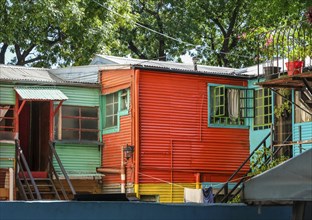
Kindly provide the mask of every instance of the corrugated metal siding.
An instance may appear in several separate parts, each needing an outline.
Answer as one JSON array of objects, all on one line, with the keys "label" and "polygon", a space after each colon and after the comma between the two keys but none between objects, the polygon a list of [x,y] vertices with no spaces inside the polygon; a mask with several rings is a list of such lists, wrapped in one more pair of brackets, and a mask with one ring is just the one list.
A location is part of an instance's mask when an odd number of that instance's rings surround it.
[{"label": "corrugated metal siding", "polygon": [[[299,126],[301,126],[301,134],[302,140],[312,140],[312,122],[305,122],[307,123],[294,124],[293,131],[293,141],[298,141],[300,140],[299,135]],[[300,152],[299,145],[293,145],[293,156],[296,156],[300,154]],[[303,151],[307,150],[312,148],[312,144],[302,144]]]},{"label": "corrugated metal siding", "polygon": [[170,202],[177,203],[183,203],[184,201],[184,188],[195,188],[197,184],[189,183],[181,183],[169,184],[163,183],[159,183],[157,184],[140,184],[139,188],[140,190],[140,195],[158,195],[159,197],[159,202],[166,203],[172,203]]},{"label": "corrugated metal siding", "polygon": [[[239,86],[246,86],[247,82],[242,80],[174,74],[164,74],[141,71],[140,84],[140,138],[141,142],[140,147],[140,170],[146,174],[145,176],[140,176],[140,183],[153,183],[155,178],[170,182],[195,183],[195,178],[194,173],[199,172],[209,174],[220,175],[224,180],[232,174],[249,155],[249,129],[217,128],[207,127],[207,83],[229,84]],[[170,173],[171,169],[173,169],[173,174]],[[247,165],[244,170],[247,171]]]},{"label": "corrugated metal siding", "polygon": [[107,71],[102,71],[101,79],[102,87],[102,94],[108,94],[113,93],[122,89],[129,88],[131,84],[131,78],[132,76],[131,71],[127,70],[119,70],[109,71],[105,70]]},{"label": "corrugated metal siding", "polygon": [[29,100],[37,100],[41,101],[46,100],[59,100],[57,101],[63,100],[67,100],[68,98],[59,90],[54,88],[44,87],[18,87],[20,88],[15,88],[16,91],[22,99]]},{"label": "corrugated metal siding", "polygon": [[[101,153],[99,146],[95,145],[75,144],[66,144],[56,143],[56,150],[62,162],[65,169],[69,175],[74,174],[92,174],[96,173],[96,167],[100,167]],[[59,168],[56,161],[54,159],[53,163],[58,172],[60,172]]]},{"label": "corrugated metal siding", "polygon": [[[129,115],[120,117],[120,130],[119,132],[103,135],[103,142],[104,144],[102,160],[102,166],[105,168],[121,169],[121,157],[122,147],[125,147],[128,143],[130,146],[131,142],[131,114],[129,111]],[[105,176],[103,180],[104,181],[104,185],[109,184],[116,183],[120,183],[120,174],[115,174],[105,173]],[[131,173],[129,169],[128,170],[127,177],[129,181],[130,176],[131,178]]]},{"label": "corrugated metal siding", "polygon": [[9,159],[15,159],[15,144],[13,143],[8,143],[0,142],[0,168],[13,168],[14,166],[14,160],[6,160]]},{"label": "corrugated metal siding", "polygon": [[73,87],[56,87],[59,89],[68,97],[68,100],[64,101],[63,105],[67,105],[86,106],[99,106],[100,100],[100,90],[97,88],[93,88]]},{"label": "corrugated metal siding", "polygon": [[7,104],[14,105],[15,103],[15,92],[13,86],[14,85],[0,85],[0,103],[3,104]]}]

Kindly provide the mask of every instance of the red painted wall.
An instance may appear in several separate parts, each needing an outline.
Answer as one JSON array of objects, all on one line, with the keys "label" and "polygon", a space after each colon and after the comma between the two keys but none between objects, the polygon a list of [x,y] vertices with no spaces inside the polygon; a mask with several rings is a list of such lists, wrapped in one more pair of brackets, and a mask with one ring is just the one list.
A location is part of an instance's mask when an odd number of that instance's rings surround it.
[{"label": "red painted wall", "polygon": [[213,182],[224,181],[237,169],[249,153],[249,129],[214,128],[208,127],[207,108],[207,87],[208,83],[229,84],[239,86],[247,85],[246,81],[231,78],[207,77],[183,74],[163,73],[159,73],[141,70],[140,77],[140,92],[139,96],[140,116],[140,171],[145,175],[140,175],[139,183],[149,183],[158,182],[157,178],[163,181],[185,183],[195,182],[195,173],[201,172],[201,181]]},{"label": "red painted wall", "polygon": [[[152,183],[164,181],[180,183],[195,183],[195,173],[201,173],[201,182],[224,182],[236,170],[249,154],[249,129],[217,128],[208,127],[207,108],[207,83],[226,84],[240,86],[247,86],[247,80],[230,78],[156,72],[144,70],[140,70],[139,87],[139,130],[140,138],[139,183]],[[120,168],[121,154],[121,146],[135,142],[134,125],[134,112],[138,109],[133,109],[134,91],[134,79],[133,70],[104,70],[102,74],[103,94],[117,91],[125,85],[131,85],[131,111],[128,116],[121,117],[120,126],[120,132],[102,136],[104,143],[102,167]],[[105,174],[104,184],[120,183],[120,174]],[[134,174],[129,163],[127,181],[132,183]],[[244,170],[247,171],[247,165]]]}]

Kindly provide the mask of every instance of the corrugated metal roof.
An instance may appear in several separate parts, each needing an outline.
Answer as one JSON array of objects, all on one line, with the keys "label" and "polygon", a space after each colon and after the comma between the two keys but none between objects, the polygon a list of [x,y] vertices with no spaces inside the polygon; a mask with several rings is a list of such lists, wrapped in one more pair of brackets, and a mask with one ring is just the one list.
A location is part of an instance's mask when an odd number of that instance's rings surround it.
[{"label": "corrugated metal roof", "polygon": [[58,101],[63,100],[67,100],[68,98],[64,93],[57,89],[53,88],[39,87],[34,87],[30,88],[24,87],[25,88],[18,87],[20,88],[15,88],[15,90],[23,100],[37,100],[41,101],[46,100],[56,100]]},{"label": "corrugated metal roof", "polygon": [[99,77],[98,79],[100,66],[94,65],[88,65],[86,66],[78,66],[55,69],[53,69],[49,70],[49,72],[65,81],[70,82],[89,83],[98,83],[99,81]]},{"label": "corrugated metal roof", "polygon": [[40,68],[24,67],[18,66],[0,65],[0,80],[21,81],[25,81],[44,82],[51,83],[62,82],[62,80],[55,76],[49,73],[48,69]]},{"label": "corrugated metal roof", "polygon": [[241,71],[240,69],[221,67],[201,65],[197,65],[197,70],[194,69],[194,65],[192,64],[179,63],[164,61],[160,61],[148,60],[128,58],[104,55],[96,55],[96,56],[90,64],[106,65],[106,66],[119,64],[128,65],[147,67],[154,68],[158,68],[187,72],[191,72],[206,73],[220,75],[235,75],[244,76],[244,74],[240,73]]}]

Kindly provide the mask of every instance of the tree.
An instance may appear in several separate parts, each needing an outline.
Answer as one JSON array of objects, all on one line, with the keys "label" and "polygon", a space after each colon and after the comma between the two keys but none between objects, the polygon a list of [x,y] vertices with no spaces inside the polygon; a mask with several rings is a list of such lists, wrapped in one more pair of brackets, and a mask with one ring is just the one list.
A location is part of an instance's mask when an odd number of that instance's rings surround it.
[{"label": "tree", "polygon": [[[108,39],[109,33],[113,31],[116,25],[123,26],[124,21],[104,9],[95,1],[82,0],[78,1],[72,0],[68,1],[62,0],[31,0],[27,1],[21,0],[1,0],[0,7],[0,41],[0,64],[4,64],[9,51],[14,56],[9,62],[10,64],[21,65],[43,66],[48,67],[55,64],[62,65],[73,65],[85,64],[90,61],[91,56],[102,49],[105,43]],[[117,1],[108,0],[104,3],[108,5],[114,3],[119,9],[123,8],[126,14],[128,6]]]},{"label": "tree", "polygon": [[[165,0],[161,1],[145,0],[131,0],[131,12],[133,15],[133,19],[127,22],[129,22],[136,25],[132,26],[127,26],[131,29],[121,27],[115,34],[116,39],[120,42],[120,47],[114,49],[110,52],[115,55],[130,54],[132,57],[144,59],[157,59],[162,60],[175,59],[171,55],[176,55],[172,52],[177,50],[177,48],[187,48],[187,44],[181,42],[181,38],[187,35],[183,30],[188,24],[191,18],[185,16],[185,14],[181,9],[185,7],[184,1]],[[179,36],[179,38],[175,40],[175,36]]]},{"label": "tree", "polygon": [[[117,36],[123,46],[122,50],[115,49],[112,53],[120,55],[120,53],[129,53],[134,57],[149,59],[165,59],[173,59],[184,53],[189,53],[193,56],[197,56],[202,63],[220,66],[239,67],[252,65],[256,63],[258,54],[258,40],[256,34],[281,26],[289,25],[289,21],[299,22],[304,17],[303,13],[306,9],[308,5],[308,1],[298,0],[293,1],[277,0],[260,0],[255,2],[247,0],[194,0],[176,1],[164,0],[155,2],[150,0],[132,0],[132,13],[135,15],[137,24],[156,30],[159,34],[150,31],[137,25],[130,30],[120,29]],[[251,38],[247,38],[249,32],[256,32]],[[166,37],[163,35],[168,35],[176,39]]]},{"label": "tree", "polygon": [[[188,53],[199,58],[201,63],[212,65],[235,67],[249,66],[256,63],[258,41],[255,34],[274,28],[288,25],[290,20],[297,22],[303,19],[305,11],[310,4],[308,0],[259,0],[255,1],[243,0],[186,0],[182,1],[170,0],[66,0],[0,0],[0,64],[5,63],[9,50],[15,56],[8,62],[17,65],[28,65],[49,67],[53,65],[75,65],[88,64],[94,53],[102,53],[123,56],[129,55],[135,58],[169,60],[177,60],[181,54]],[[247,39],[248,33],[256,33]]]}]

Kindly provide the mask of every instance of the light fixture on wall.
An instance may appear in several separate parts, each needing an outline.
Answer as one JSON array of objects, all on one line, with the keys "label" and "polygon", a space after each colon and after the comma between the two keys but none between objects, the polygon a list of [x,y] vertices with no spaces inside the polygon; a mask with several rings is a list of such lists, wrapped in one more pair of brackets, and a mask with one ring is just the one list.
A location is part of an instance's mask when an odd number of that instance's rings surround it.
[{"label": "light fixture on wall", "polygon": [[124,156],[127,160],[131,158],[133,155],[134,150],[134,146],[130,145],[127,144],[127,146],[123,148]]}]

